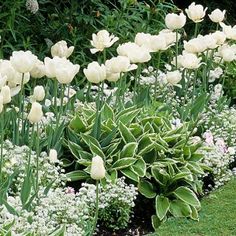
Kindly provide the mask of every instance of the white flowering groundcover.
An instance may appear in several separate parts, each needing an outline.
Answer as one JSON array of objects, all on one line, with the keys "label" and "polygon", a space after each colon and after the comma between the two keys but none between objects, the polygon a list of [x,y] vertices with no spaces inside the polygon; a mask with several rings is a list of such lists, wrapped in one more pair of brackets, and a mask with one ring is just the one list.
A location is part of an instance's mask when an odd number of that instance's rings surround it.
[{"label": "white flowering groundcover", "polygon": [[[80,65],[73,63],[68,59],[74,50],[73,46],[68,47],[66,42],[62,40],[51,47],[51,58],[47,57],[42,61],[30,51],[13,51],[11,58],[0,60],[0,127],[1,131],[0,164],[0,235],[65,235],[72,236],[101,235],[102,230],[126,232],[135,219],[135,207],[144,209],[142,204],[148,204],[153,210],[153,215],[148,216],[154,231],[169,217],[186,217],[199,221],[198,212],[201,207],[199,197],[227,182],[234,175],[236,128],[235,124],[236,108],[229,105],[227,96],[223,93],[228,67],[234,64],[236,57],[236,28],[223,23],[226,12],[217,9],[209,15],[217,30],[205,35],[198,34],[207,11],[203,6],[192,3],[184,13],[168,13],[165,18],[165,28],[155,35],[143,32],[136,33],[133,41],[119,44],[119,38],[103,29],[92,36],[90,53],[97,55],[97,61],[89,62],[80,74]],[[188,41],[182,40],[187,17],[195,26],[195,35],[187,35]],[[26,6],[37,12],[37,1],[32,1]],[[109,48],[117,46],[117,56],[110,57]],[[87,80],[83,83],[79,82],[83,79]]]}]

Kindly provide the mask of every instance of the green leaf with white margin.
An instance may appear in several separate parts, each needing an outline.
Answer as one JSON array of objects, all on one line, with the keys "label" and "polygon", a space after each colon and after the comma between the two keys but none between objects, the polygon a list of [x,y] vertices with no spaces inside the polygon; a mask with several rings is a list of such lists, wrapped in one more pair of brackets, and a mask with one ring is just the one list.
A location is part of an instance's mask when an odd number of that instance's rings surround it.
[{"label": "green leaf with white margin", "polygon": [[198,211],[195,207],[191,206],[189,207],[191,207],[191,211],[192,211],[190,215],[190,218],[194,220],[199,221]]},{"label": "green leaf with white margin", "polygon": [[160,226],[162,222],[160,220],[156,215],[154,215],[151,217],[152,225],[155,231],[158,231],[158,229]]},{"label": "green leaf with white margin", "polygon": [[176,197],[190,205],[198,207],[200,207],[201,204],[200,203],[197,197],[193,191],[186,187],[180,186],[182,187],[179,187],[173,192]]},{"label": "green leaf with white margin", "polygon": [[112,165],[112,169],[118,170],[120,169],[124,169],[132,165],[136,162],[137,159],[135,158],[122,158],[118,160]]},{"label": "green leaf with white margin", "polygon": [[119,124],[119,131],[125,143],[136,142],[136,139],[135,138],[129,129],[121,122]]},{"label": "green leaf with white margin", "polygon": [[88,124],[87,124],[83,121],[79,115],[75,116],[70,122],[69,127],[77,133],[84,132],[86,131],[86,127],[88,127]]},{"label": "green leaf with white margin", "polygon": [[86,172],[85,172],[81,170],[76,170],[74,171],[68,172],[66,175],[66,176],[69,180],[73,182],[73,181],[84,180],[90,177],[89,176]]},{"label": "green leaf with white margin", "polygon": [[127,177],[136,182],[139,182],[139,176],[131,170],[128,168],[120,170],[122,174],[123,174]]},{"label": "green leaf with white margin", "polygon": [[92,154],[96,156],[97,155],[105,159],[105,155],[100,147],[101,146],[98,146],[94,144],[91,142],[90,142],[89,146],[90,148],[90,152],[91,150]]},{"label": "green leaf with white margin", "polygon": [[191,206],[190,206],[186,203],[180,200],[174,200],[170,202],[170,206],[169,210],[171,214],[175,217],[187,217],[191,215],[192,213]]},{"label": "green leaf with white margin", "polygon": [[130,142],[132,143],[127,143],[123,148],[120,154],[120,156],[121,158],[126,157],[134,157],[135,154],[137,150],[138,144],[135,142]]},{"label": "green leaf with white margin", "polygon": [[80,159],[79,150],[82,150],[82,148],[77,144],[71,141],[68,141],[68,146],[72,154],[78,159]]},{"label": "green leaf with white margin", "polygon": [[146,174],[146,164],[142,157],[140,157],[130,168],[137,174],[141,177],[144,177]]},{"label": "green leaf with white margin", "polygon": [[166,215],[169,209],[170,205],[169,199],[167,197],[161,196],[157,195],[159,196],[156,196],[155,203],[156,213],[159,219],[162,220]]},{"label": "green leaf with white margin", "polygon": [[152,184],[152,183],[146,180],[141,179],[139,182],[138,187],[139,192],[147,198],[149,198],[150,199],[155,197],[156,195],[156,193]]},{"label": "green leaf with white margin", "polygon": [[130,108],[129,108],[119,113],[117,117],[118,117],[117,120],[118,123],[119,121],[126,125],[126,124],[131,123],[136,116],[137,116],[140,111],[139,109],[134,109],[134,107]]},{"label": "green leaf with white margin", "polygon": [[114,120],[114,113],[111,107],[106,103],[105,103],[102,109],[102,113],[101,111],[102,116],[102,120],[105,121],[109,119]]}]

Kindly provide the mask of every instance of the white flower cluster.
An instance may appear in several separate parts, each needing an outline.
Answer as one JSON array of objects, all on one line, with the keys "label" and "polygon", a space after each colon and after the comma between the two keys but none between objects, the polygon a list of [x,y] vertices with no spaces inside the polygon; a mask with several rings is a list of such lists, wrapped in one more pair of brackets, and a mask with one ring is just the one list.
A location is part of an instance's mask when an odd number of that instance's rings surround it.
[{"label": "white flower cluster", "polygon": [[203,163],[207,165],[208,167],[212,168],[212,173],[214,182],[214,186],[209,186],[207,187],[217,188],[223,185],[228,181],[229,181],[233,174],[231,170],[229,168],[230,163],[232,163],[234,159],[234,153],[235,153],[232,147],[227,147],[226,143],[225,143],[224,139],[220,138],[214,137],[210,130],[204,133],[203,137],[205,140],[204,144],[205,146],[206,147],[202,148],[201,152],[204,156]]},{"label": "white flower cluster", "polygon": [[[77,194],[72,187],[62,188],[50,189],[47,195],[44,194],[44,189],[39,190],[39,201],[34,200],[35,207],[33,211],[29,212],[21,208],[21,201],[19,196],[13,197],[8,197],[8,203],[15,208],[19,215],[20,216],[15,216],[9,213],[4,205],[0,210],[0,229],[3,225],[13,221],[16,221],[10,230],[17,235],[24,233],[34,233],[39,236],[49,235],[51,233],[59,226],[65,225],[66,230],[65,235],[68,236],[83,236],[87,231],[91,229],[94,217],[96,194],[96,185],[84,183]],[[122,211],[124,206],[130,209],[134,207],[134,203],[137,193],[137,189],[132,185],[127,185],[124,181],[123,177],[113,184],[109,182],[105,187],[99,186],[100,195],[99,200],[99,208],[107,212],[105,213],[112,216],[113,212],[109,212],[113,206],[117,207],[112,210]]]},{"label": "white flower cluster", "polygon": [[[24,177],[25,169],[27,165],[29,153],[29,147],[25,146],[21,146],[21,147],[13,145],[10,141],[6,140],[4,143],[3,156],[3,175],[11,175],[18,169],[19,173],[15,178],[11,187],[11,192],[15,194],[15,193],[20,192],[21,187]],[[54,180],[53,187],[61,185],[66,178],[64,171],[59,165],[55,165],[55,163],[51,161],[47,153],[44,152],[40,154],[39,161],[39,185],[46,186]],[[36,168],[36,153],[31,150],[31,168],[33,172]]]}]

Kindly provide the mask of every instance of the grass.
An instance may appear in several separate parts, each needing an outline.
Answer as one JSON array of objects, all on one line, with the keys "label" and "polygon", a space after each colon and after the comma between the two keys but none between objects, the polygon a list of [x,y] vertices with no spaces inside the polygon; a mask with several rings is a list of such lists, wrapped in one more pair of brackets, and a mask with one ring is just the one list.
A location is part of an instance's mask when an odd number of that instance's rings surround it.
[{"label": "grass", "polygon": [[202,200],[202,210],[200,211],[199,222],[197,222],[187,219],[177,219],[171,218],[160,227],[159,232],[148,235],[151,236],[231,236],[236,235],[236,179],[234,179],[223,187],[213,192],[208,196]]}]

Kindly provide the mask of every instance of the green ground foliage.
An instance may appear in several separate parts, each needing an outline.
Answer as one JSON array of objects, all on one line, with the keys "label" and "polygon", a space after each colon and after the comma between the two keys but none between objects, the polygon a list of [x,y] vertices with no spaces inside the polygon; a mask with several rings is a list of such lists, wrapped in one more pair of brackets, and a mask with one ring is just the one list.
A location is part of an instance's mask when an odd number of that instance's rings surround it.
[{"label": "green ground foliage", "polygon": [[231,236],[236,235],[236,206],[236,180],[234,179],[223,187],[213,192],[202,200],[202,209],[200,213],[200,221],[198,222],[186,219],[170,219],[160,227],[159,232],[148,236]]}]

